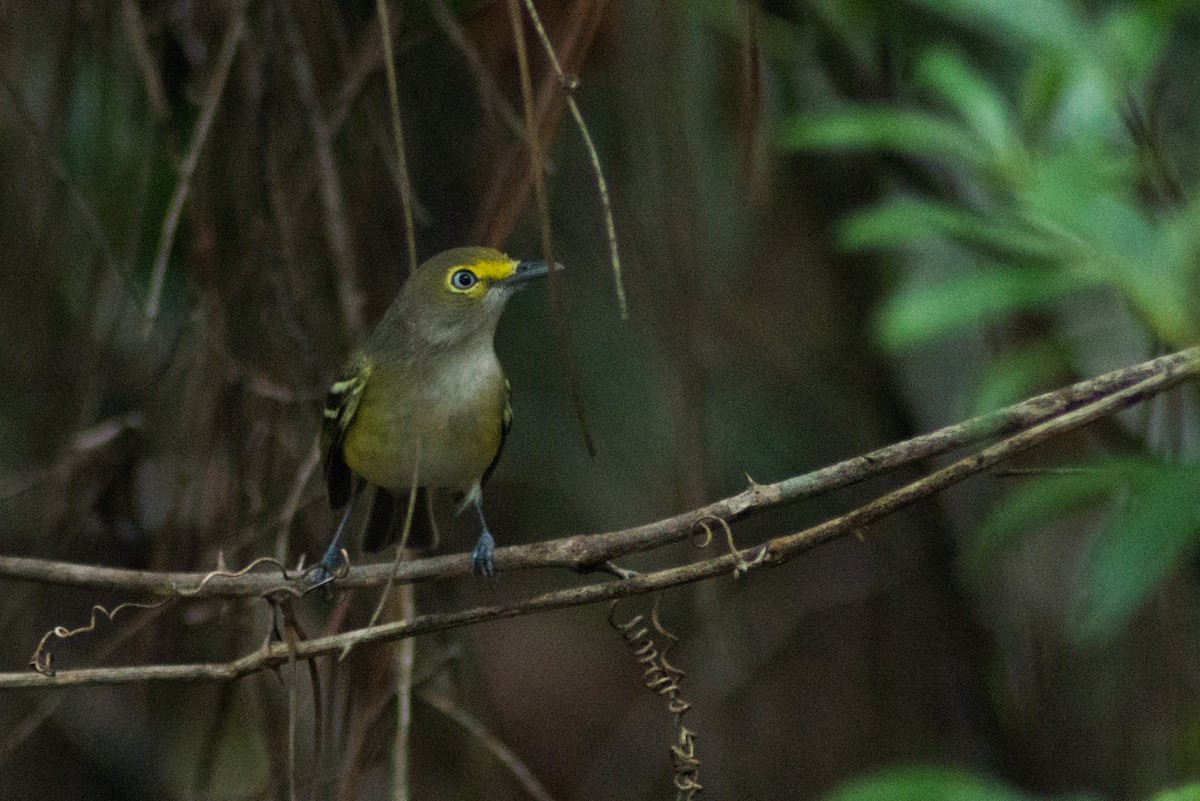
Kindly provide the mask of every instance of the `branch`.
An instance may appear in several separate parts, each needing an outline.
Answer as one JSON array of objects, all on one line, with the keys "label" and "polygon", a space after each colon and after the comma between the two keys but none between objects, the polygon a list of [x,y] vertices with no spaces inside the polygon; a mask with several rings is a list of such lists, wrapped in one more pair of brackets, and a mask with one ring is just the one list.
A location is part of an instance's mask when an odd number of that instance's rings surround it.
[{"label": "branch", "polygon": [[[539,550],[568,553],[572,542],[583,556],[570,562],[575,568],[594,564],[598,553],[633,553],[632,543],[651,539],[647,531],[672,541],[685,537],[710,517],[724,524],[754,511],[866,477],[988,435],[1021,429],[999,442],[835,519],[745,550],[609,582],[543,593],[508,605],[485,605],[455,612],[427,614],[382,625],[294,643],[277,642],[228,663],[104,668],[59,671],[54,677],[30,673],[0,674],[0,689],[132,683],[158,680],[229,681],[297,659],[310,659],[371,643],[389,641],[489,621],[648,593],[729,573],[739,575],[761,566],[780,564],[793,556],[839,536],[859,532],[882,517],[959,482],[1023,450],[1144,400],[1200,374],[1200,348],[1192,348],[1026,401],[1008,409],[874,452],[829,468],[772,485],[752,485],[747,491],[704,508],[640,528],[508,549],[508,568],[518,566],[521,559],[533,559]],[[437,561],[464,573],[470,569],[464,556],[452,556],[407,563],[414,566]],[[372,567],[357,568],[359,582]]]},{"label": "branch", "polygon": [[[587,573],[616,558],[650,550],[685,539],[707,523],[728,524],[773,507],[853,484],[982,440],[1027,430],[1067,413],[1109,397],[1122,390],[1152,378],[1171,380],[1157,392],[1197,372],[1200,346],[1120,369],[1022,402],[989,414],[872,451],[812,472],[771,484],[752,483],[746,490],[703,507],[629,529],[498,548],[495,555],[497,566],[505,570],[557,567]],[[195,572],[149,572],[0,555],[0,577],[63,586],[161,596],[217,597],[254,597],[286,587],[299,592],[307,589],[305,578],[295,575],[283,576],[276,572],[233,576]],[[402,583],[467,575],[472,571],[466,554],[448,554],[401,562],[390,561],[353,567],[337,583],[343,588],[378,586],[390,580]]]}]

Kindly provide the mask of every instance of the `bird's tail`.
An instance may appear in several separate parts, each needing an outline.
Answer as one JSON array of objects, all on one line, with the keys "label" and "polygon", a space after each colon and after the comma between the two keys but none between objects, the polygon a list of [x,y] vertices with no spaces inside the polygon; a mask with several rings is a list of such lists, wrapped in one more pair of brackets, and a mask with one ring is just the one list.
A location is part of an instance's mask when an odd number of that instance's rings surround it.
[{"label": "bird's tail", "polygon": [[[399,539],[403,533],[409,498],[407,493],[400,495],[376,486],[372,500],[363,540],[363,550],[374,552]],[[423,549],[437,548],[439,539],[439,532],[433,513],[432,494],[426,487],[417,488],[411,526],[406,543],[407,547]]]}]

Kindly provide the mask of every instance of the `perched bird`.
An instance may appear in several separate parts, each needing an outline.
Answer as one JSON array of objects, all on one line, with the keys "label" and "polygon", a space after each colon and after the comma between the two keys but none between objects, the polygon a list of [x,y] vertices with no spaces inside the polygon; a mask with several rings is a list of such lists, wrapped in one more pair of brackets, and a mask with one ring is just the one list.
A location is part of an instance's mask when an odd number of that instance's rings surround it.
[{"label": "perched bird", "polygon": [[378,486],[368,526],[367,547],[382,545],[397,498],[407,498],[412,487],[449,489],[462,494],[454,512],[474,504],[482,529],[471,556],[474,572],[494,576],[493,541],[482,510],[482,486],[495,467],[512,421],[508,384],[492,344],[497,324],[509,298],[530,281],[547,275],[549,267],[545,261],[516,261],[492,248],[466,247],[445,251],[424,262],[411,276],[362,347],[351,356],[327,396],[321,442],[330,506],[347,510],[321,563],[325,576],[331,575],[341,562],[340,541],[354,498],[362,492],[364,481]]}]

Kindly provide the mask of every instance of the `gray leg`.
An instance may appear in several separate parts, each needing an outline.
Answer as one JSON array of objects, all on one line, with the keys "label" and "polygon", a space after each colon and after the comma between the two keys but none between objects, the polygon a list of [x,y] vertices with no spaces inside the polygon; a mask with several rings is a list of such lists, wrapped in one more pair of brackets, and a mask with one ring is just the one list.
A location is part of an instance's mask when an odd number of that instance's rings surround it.
[{"label": "gray leg", "polygon": [[473,549],[471,557],[473,572],[480,576],[491,577],[495,576],[496,572],[493,560],[493,554],[495,546],[494,540],[489,531],[484,515],[480,498],[476,497],[473,502],[478,514],[481,527],[481,532]]},{"label": "gray leg", "polygon": [[337,572],[342,566],[341,541],[357,496],[357,484],[352,485],[351,496],[346,506],[338,526],[333,537],[313,575],[314,584],[318,585],[327,583],[332,580]]}]

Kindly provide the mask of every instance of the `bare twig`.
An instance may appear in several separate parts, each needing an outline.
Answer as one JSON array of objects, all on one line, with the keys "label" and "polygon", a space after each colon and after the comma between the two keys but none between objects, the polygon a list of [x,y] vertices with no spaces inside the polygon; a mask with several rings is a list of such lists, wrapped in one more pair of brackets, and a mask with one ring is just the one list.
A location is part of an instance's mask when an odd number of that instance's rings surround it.
[{"label": "bare twig", "polygon": [[208,136],[220,102],[233,60],[246,30],[246,2],[242,1],[235,8],[233,20],[225,35],[210,78],[194,133],[186,155],[179,169],[179,177],[163,223],[153,265],[150,288],[145,307],[143,336],[148,337],[157,319],[167,264],[184,205],[190,191],[191,179]]},{"label": "bare twig", "polygon": [[422,701],[458,725],[474,738],[503,765],[507,768],[531,797],[540,801],[555,801],[520,757],[499,738],[488,730],[480,720],[443,697],[430,692],[422,692],[419,696]]},{"label": "bare twig", "polygon": [[386,0],[376,0],[376,9],[379,20],[392,121],[392,125],[398,170],[400,174],[401,201],[404,220],[409,274],[416,270],[418,266],[413,215],[413,202],[410,176],[408,168],[399,107],[397,82],[391,38],[391,28]]},{"label": "bare twig", "polygon": [[[532,83],[525,37],[518,0],[509,0],[508,5],[519,70],[530,164],[530,173],[538,206],[544,260],[554,263],[552,232],[549,203],[544,174],[544,152],[539,134],[534,106]],[[594,443],[589,427],[577,368],[570,345],[571,339],[568,319],[559,284],[558,271],[551,270],[548,277],[557,349],[566,375],[566,382],[574,411],[588,455],[595,457]]]},{"label": "bare twig", "polygon": [[[66,694],[55,694],[47,697],[33,710],[8,730],[4,739],[0,741],[0,767],[8,762],[14,751],[23,743],[69,699]],[[121,627],[100,646],[92,655],[96,661],[105,661],[119,650],[125,647],[132,638],[141,633],[159,618],[171,606],[167,605],[159,605],[132,622]]]},{"label": "bare twig", "polygon": [[149,48],[140,8],[136,0],[122,0],[122,21],[133,56],[141,74],[145,87],[150,108],[156,124],[164,125],[170,117],[170,108],[158,68]]},{"label": "bare twig", "polygon": [[465,59],[471,74],[475,81],[480,99],[481,106],[485,113],[494,109],[510,132],[519,139],[524,140],[526,134],[520,118],[485,65],[477,49],[468,38],[444,0],[429,0],[429,5],[435,20],[449,40]]},{"label": "bare twig", "polygon": [[289,540],[291,528],[300,507],[307,486],[321,459],[321,452],[315,438],[308,455],[298,471],[291,491],[280,514],[278,532],[276,537],[275,556],[276,561],[282,562],[287,558],[289,547]]},{"label": "bare twig", "polygon": [[579,78],[564,71],[532,0],[524,0],[524,4],[553,69],[558,77],[563,89],[567,93],[566,103],[587,150],[596,182],[605,223],[615,290],[620,316],[628,320],[628,305],[622,277],[619,253],[614,220],[608,188],[601,166],[598,153],[574,95],[579,87]]},{"label": "bare twig", "polygon": [[[393,743],[393,779],[392,796],[395,801],[410,801],[410,738],[412,718],[412,697],[415,655],[415,638],[406,638],[396,644],[396,667],[398,675],[396,693],[397,717]],[[416,616],[415,589],[410,583],[401,586],[398,596],[400,620],[411,620]]]},{"label": "bare twig", "polygon": [[1150,398],[1188,378],[1194,378],[1200,371],[1200,363],[1194,359],[1175,368],[1147,378],[1098,400],[1049,419],[1038,425],[1013,435],[978,453],[958,461],[926,477],[905,486],[847,514],[800,532],[771,539],[763,548],[762,555],[755,560],[771,565],[781,562],[799,550],[812,547],[849,531],[856,531],[896,510],[959,482],[969,476],[988,469],[1002,460],[1063,433],[1078,428],[1099,418],[1126,408]]},{"label": "bare twig", "polygon": [[[478,203],[471,240],[484,245],[499,246],[508,236],[526,205],[532,186],[533,175],[528,162],[527,137],[522,137],[520,142],[514,143],[491,169]],[[577,71],[593,41],[601,24],[606,4],[603,0],[584,0],[570,4],[568,16],[557,36],[557,54],[567,72]],[[543,142],[551,140],[560,121],[565,97],[558,79],[554,77],[542,82],[535,103],[538,138]]]},{"label": "bare twig", "polygon": [[289,3],[280,3],[292,57],[292,71],[299,98],[307,115],[312,136],[319,191],[324,213],[322,217],[327,239],[337,270],[338,298],[346,330],[354,338],[363,330],[363,296],[356,283],[356,261],[354,256],[349,224],[344,204],[341,180],[333,154],[333,135],[327,119],[317,99],[312,65],[301,33],[289,9]]},{"label": "bare twig", "polygon": [[[886,515],[951,486],[1019,452],[1142,401],[1200,374],[1200,347],[1155,360],[1158,367],[1147,376],[1085,402],[1070,404],[1062,411],[991,446],[841,516],[792,534],[779,536],[743,552],[757,552],[749,562],[739,552],[608,582],[547,592],[511,603],[486,605],[454,612],[422,614],[413,618],[295,643],[294,656],[286,644],[278,643],[227,663],[106,668],[61,671],[53,677],[28,673],[0,674],[0,689],[111,684],[167,680],[186,681],[228,681],[282,664],[291,658],[309,659],[355,647],[555,609],[601,602],[660,590],[731,573],[740,566],[758,567],[780,564],[797,554],[847,533],[859,533]],[[769,489],[769,505],[780,503],[782,494],[804,492],[806,476],[769,486],[752,485],[741,506],[704,515],[727,520],[746,514],[756,494]],[[1039,398],[1052,406],[1068,402],[1069,393],[1053,393]]]},{"label": "bare twig", "polygon": [[107,267],[117,275],[125,273],[118,264],[107,236],[96,212],[59,158],[45,144],[53,140],[43,132],[17,89],[4,72],[0,69],[0,84],[4,89],[21,125],[25,130],[34,153],[45,163],[61,186],[67,191],[68,195],[80,214]]},{"label": "bare twig", "polygon": [[[1026,430],[1153,377],[1171,378],[1159,391],[1198,373],[1199,346],[1120,369],[1022,402],[1000,410],[872,451],[815,471],[771,484],[752,483],[745,491],[666,519],[622,530],[498,548],[495,562],[505,570],[553,567],[582,571],[600,568],[606,561],[680,541],[716,521],[730,523],[761,511],[882,475],[905,465],[945,453],[975,442]],[[193,597],[254,597],[286,585],[303,591],[305,578],[274,573],[233,576],[203,572],[164,573],[130,570],[0,555],[0,577],[66,586],[165,596],[188,594]],[[340,588],[378,586],[392,580],[404,582],[468,575],[471,571],[469,556],[456,553],[403,562],[393,566],[391,561],[352,567],[337,583]]]}]

